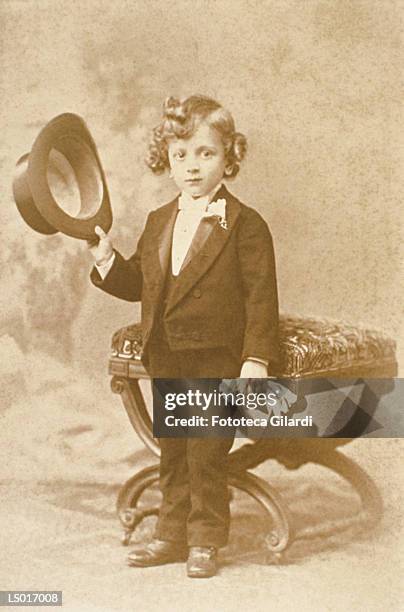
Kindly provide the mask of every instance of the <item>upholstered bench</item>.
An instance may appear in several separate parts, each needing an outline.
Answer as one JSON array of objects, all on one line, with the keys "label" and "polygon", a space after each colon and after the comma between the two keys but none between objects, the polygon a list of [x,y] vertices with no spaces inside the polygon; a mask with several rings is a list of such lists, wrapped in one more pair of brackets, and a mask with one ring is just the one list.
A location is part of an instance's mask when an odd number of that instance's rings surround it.
[{"label": "upholstered bench", "polygon": [[[280,337],[282,369],[278,376],[289,381],[298,400],[309,397],[313,401],[333,401],[332,394],[317,393],[318,386],[313,385],[314,378],[332,380],[330,388],[338,394],[339,380],[342,388],[348,378],[351,385],[357,385],[366,401],[376,407],[381,394],[390,391],[389,379],[397,375],[394,341],[380,332],[331,321],[291,316],[280,316]],[[335,438],[263,438],[247,442],[229,455],[229,484],[247,493],[258,501],[268,513],[269,524],[266,540],[268,550],[276,556],[280,555],[294,539],[293,526],[286,506],[278,492],[260,477],[248,471],[269,459],[274,459],[289,469],[296,469],[307,463],[314,463],[331,469],[351,484],[359,495],[362,503],[362,511],[355,519],[361,522],[366,521],[368,526],[375,524],[382,514],[382,501],[377,488],[362,468],[337,448],[351,441],[355,427],[354,414],[347,427],[343,427]],[[140,324],[136,324],[118,330],[113,337],[108,372],[113,376],[111,385],[114,392],[120,394],[131,423],[137,434],[154,455],[159,456],[159,441],[153,438],[151,418],[138,381],[149,377],[142,364],[142,336]],[[124,528],[123,544],[128,544],[133,530],[146,516],[157,514],[159,508],[138,506],[143,492],[158,480],[158,463],[138,472],[124,484],[119,494],[117,505],[119,518]],[[366,379],[384,379],[383,390],[375,395],[366,383]],[[341,520],[341,529],[346,521]]]}]

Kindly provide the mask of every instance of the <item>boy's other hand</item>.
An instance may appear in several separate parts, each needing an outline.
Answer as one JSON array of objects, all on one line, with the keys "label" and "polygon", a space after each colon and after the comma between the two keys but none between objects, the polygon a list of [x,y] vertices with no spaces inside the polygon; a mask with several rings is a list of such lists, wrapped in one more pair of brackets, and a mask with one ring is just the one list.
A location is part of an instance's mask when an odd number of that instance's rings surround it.
[{"label": "boy's other hand", "polygon": [[267,366],[262,363],[255,361],[246,359],[243,364],[241,369],[240,378],[267,378]]},{"label": "boy's other hand", "polygon": [[93,256],[97,265],[103,265],[109,261],[113,254],[113,247],[111,239],[109,237],[100,226],[96,226],[94,230],[96,235],[98,236],[98,239],[91,240],[87,241],[89,249]]}]

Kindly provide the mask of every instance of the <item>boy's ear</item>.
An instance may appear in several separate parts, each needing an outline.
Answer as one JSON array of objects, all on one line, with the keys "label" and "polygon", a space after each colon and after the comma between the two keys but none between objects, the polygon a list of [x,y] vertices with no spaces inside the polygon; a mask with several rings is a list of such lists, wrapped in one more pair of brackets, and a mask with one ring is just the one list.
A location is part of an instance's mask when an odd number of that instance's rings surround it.
[{"label": "boy's ear", "polygon": [[225,168],[224,172],[225,176],[230,176],[232,174],[233,170],[233,166],[232,164],[228,164]]}]

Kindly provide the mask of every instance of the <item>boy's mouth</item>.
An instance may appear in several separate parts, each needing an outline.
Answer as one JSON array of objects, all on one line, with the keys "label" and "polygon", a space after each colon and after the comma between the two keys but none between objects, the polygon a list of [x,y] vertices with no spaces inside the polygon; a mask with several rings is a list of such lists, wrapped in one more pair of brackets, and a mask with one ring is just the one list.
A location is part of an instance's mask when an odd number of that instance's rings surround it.
[{"label": "boy's mouth", "polygon": [[186,179],[185,183],[195,184],[193,183],[198,183],[203,179],[199,178],[194,178],[190,179]]}]

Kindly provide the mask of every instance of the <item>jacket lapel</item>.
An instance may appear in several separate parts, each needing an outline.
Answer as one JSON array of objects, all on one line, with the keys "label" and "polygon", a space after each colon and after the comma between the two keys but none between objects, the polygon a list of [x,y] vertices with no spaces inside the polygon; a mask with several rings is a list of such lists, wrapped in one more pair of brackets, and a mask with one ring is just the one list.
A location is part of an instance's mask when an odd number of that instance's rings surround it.
[{"label": "jacket lapel", "polygon": [[148,234],[147,242],[149,246],[144,253],[144,265],[147,271],[147,275],[151,282],[157,296],[163,288],[169,267],[171,251],[172,236],[178,208],[178,197],[168,204],[155,215],[152,226]]},{"label": "jacket lapel", "polygon": [[202,248],[204,244],[210,235],[217,221],[218,220],[214,218],[211,217],[207,218],[202,218],[197,229],[193,238],[190,246],[187,252],[184,260],[181,266],[180,273],[181,274],[183,270],[190,262]]},{"label": "jacket lapel", "polygon": [[172,204],[172,208],[168,212],[167,218],[163,219],[162,227],[158,242],[158,252],[160,267],[162,273],[163,279],[165,278],[169,267],[173,232],[178,210],[178,196]]},{"label": "jacket lapel", "polygon": [[[240,204],[223,186],[216,195],[215,199],[226,198],[226,211],[227,229],[224,229],[220,226],[217,218],[207,218],[202,220],[195,235],[177,280],[174,290],[171,295],[167,307],[167,311],[171,310],[192,288],[207,271],[221,252],[228,240],[233,230],[240,212]],[[173,221],[170,237],[172,240]],[[170,253],[171,239],[169,245],[169,255]]]}]

